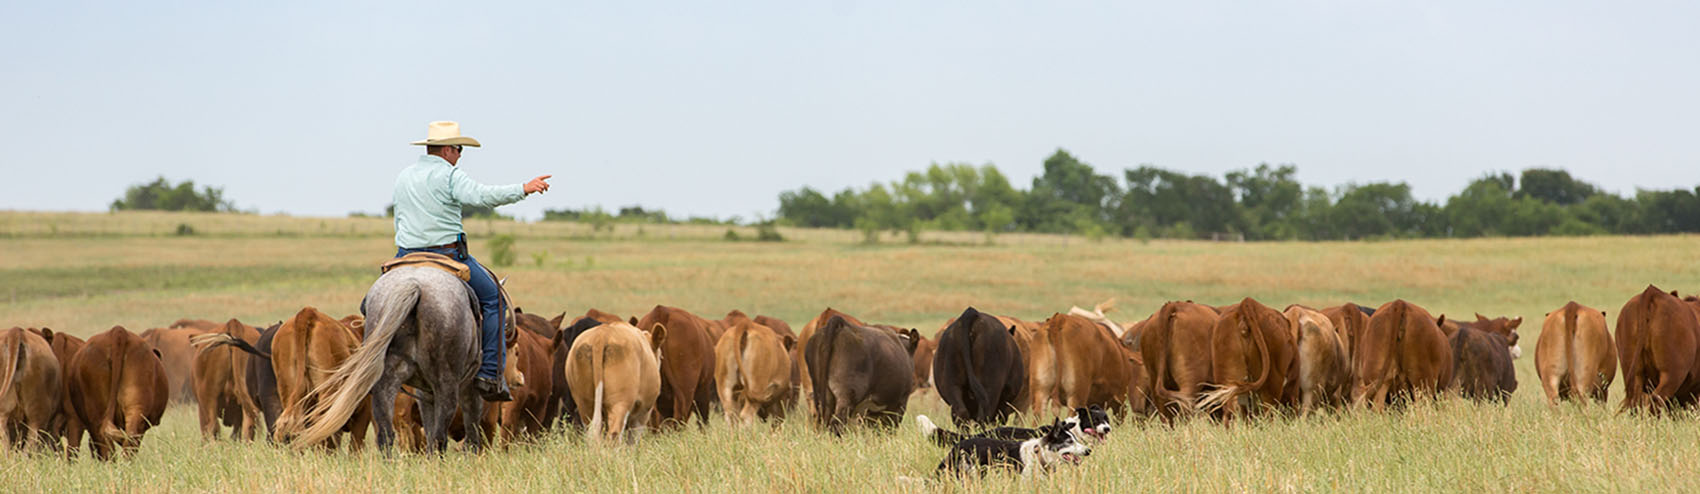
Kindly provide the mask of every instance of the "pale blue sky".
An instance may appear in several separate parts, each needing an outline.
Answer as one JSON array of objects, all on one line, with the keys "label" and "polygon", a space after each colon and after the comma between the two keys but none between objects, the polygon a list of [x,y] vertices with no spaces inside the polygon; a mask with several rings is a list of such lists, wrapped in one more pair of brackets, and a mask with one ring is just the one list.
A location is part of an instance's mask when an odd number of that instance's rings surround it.
[{"label": "pale blue sky", "polygon": [[393,2],[12,2],[1,8],[6,66],[0,81],[0,134],[8,138],[0,209],[101,210],[127,186],[160,175],[222,186],[241,208],[310,216],[379,210],[389,201],[394,172],[415,160],[428,120],[454,119],[487,147],[468,151],[460,166],[484,183],[519,183],[537,174],[554,173],[554,190],[503,210],[533,219],[547,208],[640,204],[672,213],[746,217],[775,210],[778,192],[807,184],[829,191],[897,178],[932,162],[994,163],[1024,189],[1044,158],[1060,146],[1115,177],[1141,163],[1212,175],[1265,162],[1297,164],[1307,185],[1404,179],[1426,199],[1441,199],[1487,171],[1559,166],[1614,191],[1695,186],[1700,171],[1700,2],[1326,1],[1221,2]]}]

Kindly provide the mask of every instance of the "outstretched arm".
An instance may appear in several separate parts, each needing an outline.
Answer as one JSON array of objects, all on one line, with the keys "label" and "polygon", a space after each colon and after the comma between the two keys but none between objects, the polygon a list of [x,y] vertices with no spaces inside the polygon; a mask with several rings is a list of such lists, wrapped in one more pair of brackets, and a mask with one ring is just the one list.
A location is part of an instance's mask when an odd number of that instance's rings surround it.
[{"label": "outstretched arm", "polygon": [[451,173],[451,190],[456,200],[465,205],[494,207],[517,202],[529,194],[547,190],[548,184],[542,181],[550,176],[539,177],[525,184],[495,185],[480,184],[457,169]]}]

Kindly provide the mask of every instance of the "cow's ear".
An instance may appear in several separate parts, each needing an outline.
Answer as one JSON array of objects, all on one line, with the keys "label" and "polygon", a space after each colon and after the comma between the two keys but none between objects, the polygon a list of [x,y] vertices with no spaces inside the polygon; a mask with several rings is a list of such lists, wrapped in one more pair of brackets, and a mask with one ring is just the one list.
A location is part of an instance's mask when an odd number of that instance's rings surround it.
[{"label": "cow's ear", "polygon": [[1013,325],[1012,325],[1008,327],[1008,331],[1010,335],[1015,336],[1017,333],[1017,327]]},{"label": "cow's ear", "polygon": [[555,317],[550,319],[549,321],[554,328],[558,330],[561,328],[564,321],[565,313],[563,312]]},{"label": "cow's ear", "polygon": [[667,331],[664,325],[660,323],[655,323],[650,330],[650,335],[652,346],[659,351],[665,341],[667,336]]},{"label": "cow's ear", "polygon": [[1446,316],[1443,314],[1437,318],[1436,322],[1437,326],[1444,326],[1446,320]]},{"label": "cow's ear", "polygon": [[1510,321],[1508,325],[1508,329],[1514,330],[1519,327],[1523,320],[1521,317],[1516,317]]},{"label": "cow's ear", "polygon": [[639,320],[637,317],[633,316],[629,319],[628,323],[633,326],[635,327],[639,325]]},{"label": "cow's ear", "polygon": [[782,344],[784,348],[788,351],[794,349],[796,342],[796,338],[787,334],[782,337]]},{"label": "cow's ear", "polygon": [[53,332],[50,328],[42,327],[41,330],[41,334],[45,340],[51,341],[53,336]]},{"label": "cow's ear", "polygon": [[155,348],[151,350],[154,355],[158,358],[163,359],[163,356],[160,351],[156,348]]},{"label": "cow's ear", "polygon": [[514,314],[518,315],[519,314],[523,314],[523,311],[521,307],[515,306],[513,309]]},{"label": "cow's ear", "polygon": [[1475,316],[1477,321],[1485,321],[1489,320],[1478,312],[1474,313]]},{"label": "cow's ear", "polygon": [[1601,315],[1604,316],[1608,315],[1607,314],[1607,312],[1605,311],[1601,311]]}]

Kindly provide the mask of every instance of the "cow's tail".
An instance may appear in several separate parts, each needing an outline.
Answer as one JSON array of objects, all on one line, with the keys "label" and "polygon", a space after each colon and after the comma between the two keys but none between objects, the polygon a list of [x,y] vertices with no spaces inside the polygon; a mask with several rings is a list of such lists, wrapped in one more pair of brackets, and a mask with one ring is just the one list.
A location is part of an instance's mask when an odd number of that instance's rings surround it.
[{"label": "cow's tail", "polygon": [[[744,385],[746,393],[751,392],[748,388],[754,382],[743,375],[748,366],[742,365],[747,348],[749,327],[744,327],[738,334],[738,339],[733,352],[719,356],[722,360],[722,365],[727,367],[726,376],[733,382],[725,383],[719,383],[719,385],[735,389],[741,381]],[[728,412],[729,416],[733,412]]]},{"label": "cow's tail", "polygon": [[594,444],[599,443],[604,434],[603,429],[605,419],[604,406],[605,372],[604,367],[607,362],[606,355],[609,345],[604,345],[600,348],[590,349],[592,353],[592,376],[595,383],[593,412],[586,432],[588,442]]},{"label": "cow's tail", "polygon": [[[835,411],[828,403],[832,395],[828,381],[830,373],[831,362],[835,347],[834,342],[846,323],[835,315],[811,337],[811,342],[820,339],[817,362],[810,362],[808,366],[813,393],[811,399],[815,409],[816,420],[822,426],[828,425]],[[805,347],[804,357],[806,362],[811,356]]]},{"label": "cow's tail", "polygon": [[230,346],[257,357],[270,360],[272,354],[260,350],[245,341],[230,335],[222,333],[208,333],[193,336],[189,339],[193,345],[200,348],[200,352],[206,352],[217,346]]},{"label": "cow's tail", "polygon": [[[6,341],[0,344],[0,400],[9,395],[17,374],[25,364],[26,356],[26,350],[22,331],[11,331],[17,334],[16,338],[6,338],[13,341]],[[15,349],[4,349],[4,345],[15,345]]]},{"label": "cow's tail", "polygon": [[1258,350],[1262,369],[1258,378],[1254,381],[1249,383],[1241,382],[1222,387],[1206,393],[1199,400],[1199,407],[1211,410],[1218,409],[1238,396],[1261,388],[1266,384],[1274,363],[1272,362],[1265,336],[1248,320],[1249,316],[1242,303],[1241,310],[1237,311],[1241,324],[1245,327]]},{"label": "cow's tail", "polygon": [[[408,279],[407,285],[384,291],[374,300],[369,300],[367,307],[379,307],[374,324],[368,325],[364,339],[354,352],[332,375],[305,395],[298,407],[312,402],[311,408],[303,415],[303,423],[309,424],[304,431],[293,438],[292,445],[298,449],[319,443],[342,429],[349,418],[368,398],[374,385],[381,375],[389,346],[402,324],[413,312],[421,295],[421,288],[418,281]],[[314,396],[329,396],[324,399],[313,401]]]},{"label": "cow's tail", "polygon": [[125,360],[130,350],[127,346],[128,341],[123,338],[117,338],[115,347],[113,352],[108,354],[109,376],[108,400],[105,412],[96,428],[101,435],[113,440],[127,440],[128,435],[123,428],[117,426],[113,421],[114,417],[119,413],[119,394]]},{"label": "cow's tail", "polygon": [[[1566,376],[1560,376],[1560,380],[1572,380],[1571,376],[1576,375],[1574,367],[1585,360],[1580,356],[1575,354],[1577,346],[1575,343],[1580,307],[1576,302],[1571,301],[1562,309],[1563,327],[1561,353],[1571,364],[1565,367],[1569,371]],[[1577,394],[1593,392],[1591,390],[1583,390],[1576,387],[1577,382],[1571,381],[1572,392]]]},{"label": "cow's tail", "polygon": [[975,367],[971,351],[976,339],[975,324],[980,317],[989,317],[975,311],[971,316],[976,320],[970,321],[964,321],[959,318],[960,327],[964,341],[957,346],[957,353],[961,361],[961,369],[966,379],[970,391],[973,395],[978,409],[974,411],[973,421],[980,422],[991,420],[995,414],[997,405],[991,397],[978,377],[979,373]]},{"label": "cow's tail", "polygon": [[1170,346],[1173,340],[1173,328],[1177,310],[1177,304],[1169,303],[1162,307],[1153,322],[1154,326],[1147,330],[1146,337],[1156,337],[1163,343],[1154,362],[1155,370],[1150,391],[1152,400],[1159,407],[1165,407],[1171,403],[1183,406],[1189,410],[1193,409],[1194,403],[1184,401],[1176,398],[1174,393],[1170,392],[1164,384],[1168,378]]}]

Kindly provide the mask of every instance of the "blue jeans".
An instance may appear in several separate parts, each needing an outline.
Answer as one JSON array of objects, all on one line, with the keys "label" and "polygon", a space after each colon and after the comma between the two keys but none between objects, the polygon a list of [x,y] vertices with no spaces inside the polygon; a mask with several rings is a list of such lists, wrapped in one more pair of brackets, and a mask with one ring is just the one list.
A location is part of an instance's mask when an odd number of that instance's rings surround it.
[{"label": "blue jeans", "polygon": [[505,311],[501,307],[498,285],[488,272],[473,258],[468,254],[463,254],[456,248],[418,249],[398,248],[397,258],[413,252],[430,252],[444,255],[466,264],[470,270],[470,279],[469,284],[477,296],[483,315],[481,330],[482,358],[477,377],[501,382],[503,368],[505,364],[505,345],[503,332]]}]

